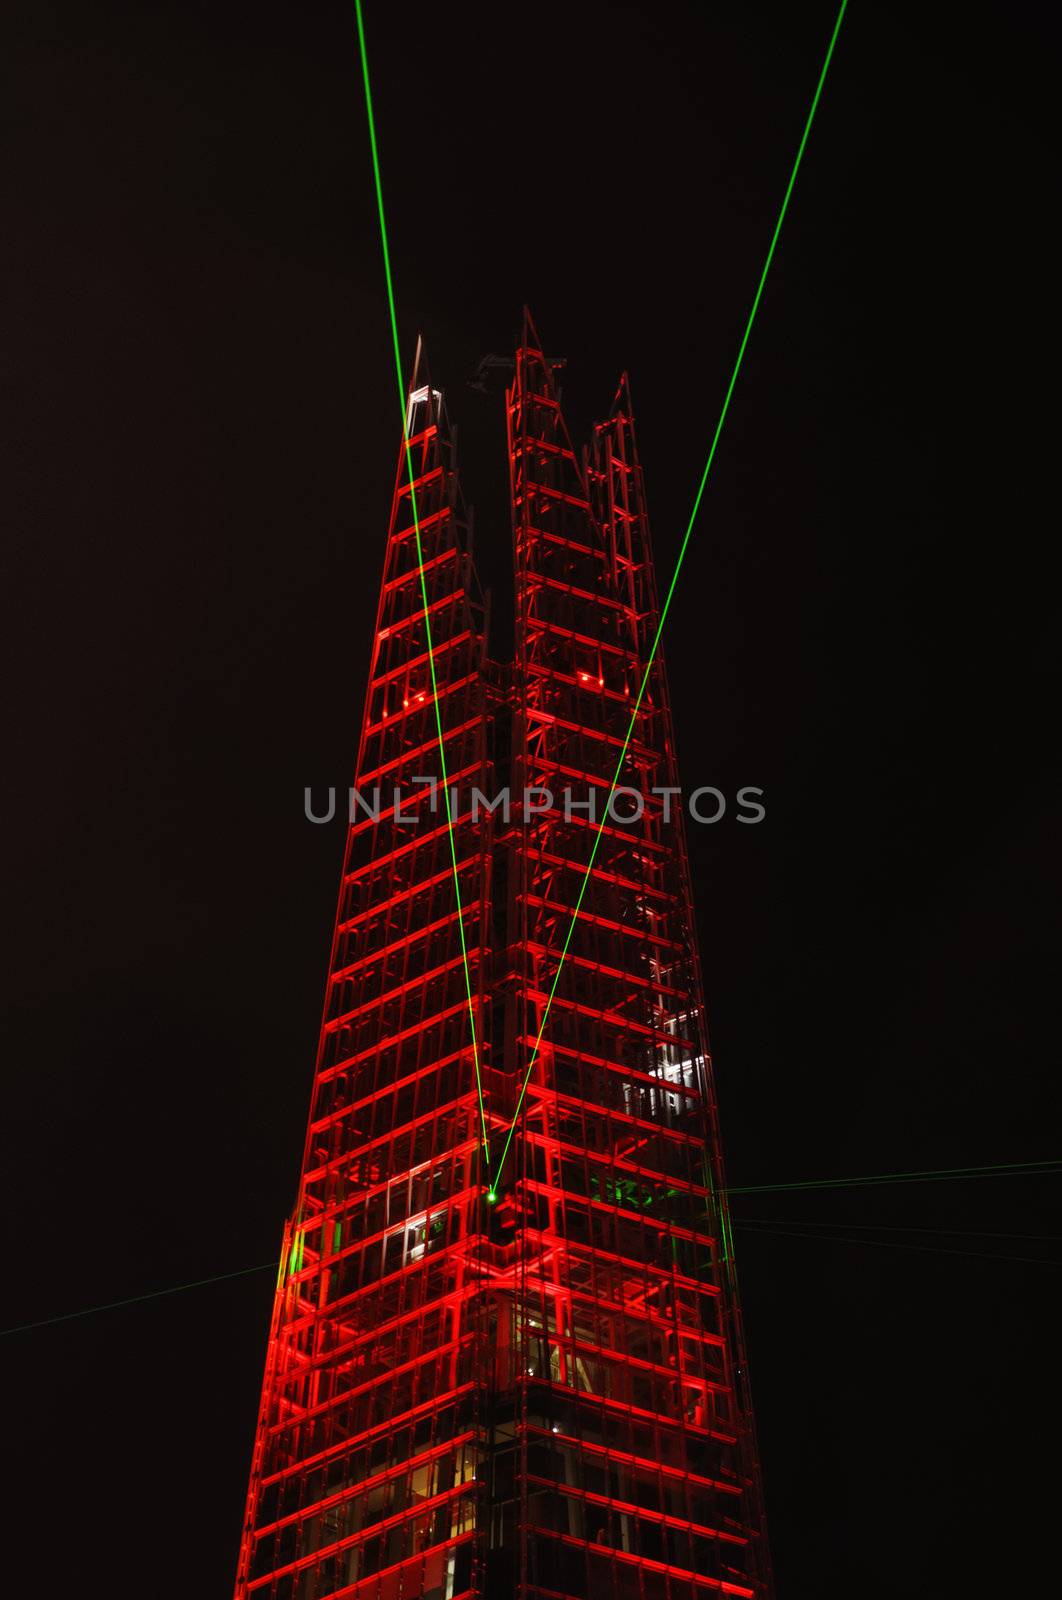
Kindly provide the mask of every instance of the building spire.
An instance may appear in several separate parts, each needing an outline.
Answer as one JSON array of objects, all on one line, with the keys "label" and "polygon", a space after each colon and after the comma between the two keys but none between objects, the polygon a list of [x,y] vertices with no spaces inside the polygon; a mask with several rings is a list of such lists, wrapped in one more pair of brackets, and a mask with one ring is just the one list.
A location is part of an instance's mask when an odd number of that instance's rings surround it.
[{"label": "building spire", "polygon": [[418,331],[414,360],[407,392],[410,395],[420,388],[426,386],[430,386],[430,374],[423,336]]},{"label": "building spire", "polygon": [[541,355],[542,348],[532,315],[529,307],[525,304],[522,310],[522,329],[520,342],[522,347],[535,350]]}]

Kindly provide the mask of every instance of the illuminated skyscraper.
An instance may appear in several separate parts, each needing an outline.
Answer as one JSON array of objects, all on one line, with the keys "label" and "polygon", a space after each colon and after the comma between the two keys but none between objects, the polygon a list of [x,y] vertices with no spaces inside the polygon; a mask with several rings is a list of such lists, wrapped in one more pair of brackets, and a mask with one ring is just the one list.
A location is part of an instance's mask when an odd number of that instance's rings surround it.
[{"label": "illuminated skyscraper", "polygon": [[[238,1600],[463,1600],[705,1600],[721,1594],[768,1597],[770,1581],[663,658],[658,652],[623,763],[611,817],[604,811],[660,617],[627,383],[581,461],[571,448],[550,368],[528,317],[507,396],[516,600],[514,662],[493,663],[444,401],[417,366],[406,411],[418,524],[415,529],[405,449],[400,451],[339,901],[302,1172],[276,1293],[236,1591]],[[452,816],[441,793],[441,733]]]}]

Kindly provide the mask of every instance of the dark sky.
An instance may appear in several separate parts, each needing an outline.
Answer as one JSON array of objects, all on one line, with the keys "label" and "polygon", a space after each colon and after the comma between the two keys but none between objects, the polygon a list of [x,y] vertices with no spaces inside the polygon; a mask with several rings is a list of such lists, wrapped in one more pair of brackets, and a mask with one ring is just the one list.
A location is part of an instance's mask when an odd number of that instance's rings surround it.
[{"label": "dark sky", "polygon": [[[47,5],[25,8],[4,101],[5,947],[7,1326],[269,1261],[296,1181],[343,839],[303,819],[302,786],[350,781],[395,457],[397,420],[352,7],[328,4]],[[883,6],[852,2],[665,636],[685,783],[766,788],[766,822],[689,830],[730,1175],[733,1185],[1057,1157],[1055,966],[1048,958],[1051,707],[1046,691],[1057,495],[1052,484],[1054,113],[1047,8]],[[367,3],[367,22],[405,355],[420,328],[459,425],[485,577],[504,588],[509,562],[502,407],[465,387],[478,356],[511,348],[527,300],[550,352],[566,357],[565,402],[577,432],[607,408],[620,368],[630,370],[662,578],[670,571],[834,17],[831,5]],[[1045,1437],[1059,1240],[1058,1179],[998,1179],[746,1198],[734,1212],[787,1230],[738,1236],[780,1600],[863,1600],[1031,1592],[1048,1568],[1049,1503],[1031,1452]],[[26,1564],[21,1593],[210,1600],[230,1593],[272,1288],[265,1273],[6,1338],[7,1563]]]}]

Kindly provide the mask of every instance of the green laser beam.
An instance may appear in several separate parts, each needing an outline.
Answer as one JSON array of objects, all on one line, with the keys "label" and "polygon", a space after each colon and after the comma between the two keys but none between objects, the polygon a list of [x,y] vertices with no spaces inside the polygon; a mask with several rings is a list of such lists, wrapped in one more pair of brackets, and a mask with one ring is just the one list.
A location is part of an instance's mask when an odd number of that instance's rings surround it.
[{"label": "green laser beam", "polygon": [[1062,1169],[1062,1161],[1048,1160],[1036,1162],[1013,1163],[945,1169],[932,1169],[838,1178],[795,1181],[778,1184],[731,1186],[725,1192],[730,1196],[818,1189],[869,1186],[913,1182],[943,1181],[1013,1175],[1050,1175]]},{"label": "green laser beam", "polygon": [[[857,1231],[877,1231],[912,1234],[974,1238],[1008,1239],[1044,1243],[1062,1242],[1062,1235],[1048,1235],[1033,1233],[1015,1233],[990,1230],[940,1228],[934,1225],[918,1226],[874,1223],[834,1222],[799,1218],[801,1228],[827,1229],[841,1227]],[[776,1227],[787,1229],[792,1225],[793,1218],[747,1218],[740,1225]]]},{"label": "green laser beam", "polygon": [[90,1316],[107,1311],[151,1300],[174,1295],[185,1291],[269,1270],[277,1271],[277,1260],[250,1267],[109,1302],[7,1328],[0,1330],[0,1338]]},{"label": "green laser beam", "polygon": [[585,894],[591,875],[611,802],[616,791],[646,689],[714,459],[778,241],[845,12],[849,0],[842,0],[756,291],[703,470],[625,738],[623,743],[601,822],[597,827],[589,859],[542,1017],[540,1027],[523,1081],[513,1117],[498,1165],[495,1182],[499,1181],[517,1124]]},{"label": "green laser beam", "polygon": [[[955,1179],[1042,1173],[1046,1175],[1057,1174],[1062,1168],[1062,1161],[1047,1161],[881,1175],[837,1180],[815,1180],[803,1184],[761,1185],[751,1188],[733,1188],[723,1191],[728,1194],[771,1193],[797,1188],[824,1188],[887,1183],[894,1181],[918,1181],[942,1178]],[[262,1271],[277,1269],[277,1262],[273,1261],[103,1304],[5,1329],[0,1329],[0,1337],[91,1315]],[[1051,1238],[1056,1236],[977,1234],[978,1237]],[[497,1201],[496,1187],[488,1191],[488,1202]],[[867,1226],[884,1230],[884,1225],[848,1224],[842,1226],[855,1227]],[[754,1228],[757,1221],[751,1220],[733,1225]],[[776,1227],[774,1219],[764,1219],[763,1227]],[[829,1227],[828,1223],[805,1224],[804,1226]],[[957,1232],[961,1231],[932,1229],[933,1232]],[[1018,1259],[1006,1256],[1001,1259]],[[931,1230],[913,1229],[918,1232]]]},{"label": "green laser beam", "polygon": [[774,1237],[790,1237],[859,1246],[869,1246],[982,1260],[999,1261],[1062,1268],[1062,1261],[1054,1261],[1037,1258],[1020,1257],[1007,1254],[954,1249],[938,1246],[909,1244],[893,1240],[861,1239],[849,1236],[812,1233],[792,1229],[741,1223],[735,1225],[747,1234],[758,1234]]},{"label": "green laser beam", "polygon": [[361,0],[354,0],[360,56],[391,333],[402,423],[402,435],[408,476],[427,643],[427,649],[441,768],[443,791],[469,1017],[482,1142],[488,1177],[490,1172],[490,1153],[475,1018],[475,1011],[464,921],[444,738],[437,682],[412,455],[407,426],[407,412],[390,256]]}]

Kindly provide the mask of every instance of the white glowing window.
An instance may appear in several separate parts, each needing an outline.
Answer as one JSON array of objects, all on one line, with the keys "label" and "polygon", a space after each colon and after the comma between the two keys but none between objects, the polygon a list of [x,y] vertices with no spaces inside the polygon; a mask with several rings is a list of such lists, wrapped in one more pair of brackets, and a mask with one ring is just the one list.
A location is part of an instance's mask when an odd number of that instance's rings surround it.
[{"label": "white glowing window", "polygon": [[441,391],[425,386],[412,392],[409,397],[406,415],[406,432],[408,437],[416,431],[413,425],[413,420],[417,406],[428,403],[430,395],[437,403],[441,401]]}]

